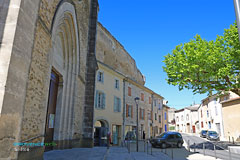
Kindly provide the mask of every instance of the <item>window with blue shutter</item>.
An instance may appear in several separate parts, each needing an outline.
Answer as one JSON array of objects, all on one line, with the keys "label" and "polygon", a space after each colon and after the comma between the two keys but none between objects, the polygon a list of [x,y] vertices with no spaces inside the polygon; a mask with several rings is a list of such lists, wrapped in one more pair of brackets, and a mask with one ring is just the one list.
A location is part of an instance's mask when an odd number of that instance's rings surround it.
[{"label": "window with blue shutter", "polygon": [[95,102],[95,108],[102,109],[106,108],[105,107],[105,93],[102,92],[98,90],[96,91]]},{"label": "window with blue shutter", "polygon": [[114,97],[114,112],[121,112],[121,99],[115,96]]},{"label": "window with blue shutter", "polygon": [[105,109],[105,93],[102,93],[102,109]]}]

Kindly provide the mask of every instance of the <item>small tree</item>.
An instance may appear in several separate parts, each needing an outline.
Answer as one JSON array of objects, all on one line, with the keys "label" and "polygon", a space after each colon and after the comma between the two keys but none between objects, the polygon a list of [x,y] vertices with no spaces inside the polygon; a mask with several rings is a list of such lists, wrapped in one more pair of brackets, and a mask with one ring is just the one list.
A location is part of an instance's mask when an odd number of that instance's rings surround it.
[{"label": "small tree", "polygon": [[186,43],[178,45],[172,52],[172,54],[165,55],[165,60],[163,61],[165,64],[164,70],[168,75],[167,82],[175,86],[178,85],[180,91],[184,88],[192,89],[194,94],[199,93],[210,93],[210,94],[214,91],[231,91],[239,95],[240,95],[240,85],[239,81],[240,77],[240,47],[238,35],[238,31],[235,23],[234,25],[230,25],[230,28],[224,30],[224,36],[217,36],[216,41],[207,41],[199,36],[201,35],[196,35],[193,39]]}]

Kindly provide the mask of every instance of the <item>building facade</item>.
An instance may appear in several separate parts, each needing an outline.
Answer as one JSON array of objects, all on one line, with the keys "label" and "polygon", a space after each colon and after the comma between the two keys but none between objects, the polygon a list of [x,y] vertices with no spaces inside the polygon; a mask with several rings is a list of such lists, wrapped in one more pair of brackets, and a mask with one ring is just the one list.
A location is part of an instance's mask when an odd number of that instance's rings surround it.
[{"label": "building facade", "polygon": [[[108,125],[105,125],[112,134],[112,144],[117,144],[114,142],[115,133],[115,129],[112,128],[117,128],[118,142],[118,146],[120,143],[120,139],[123,140],[128,132],[136,132],[137,120],[137,112],[136,103],[134,99],[138,96],[140,98],[138,106],[139,138],[149,138],[152,136],[159,134],[160,129],[162,125],[160,125],[161,120],[158,119],[162,117],[162,110],[156,108],[162,108],[162,103],[163,97],[155,93],[151,90],[144,86],[145,82],[145,78],[137,67],[135,61],[119,42],[116,39],[101,23],[98,23],[97,30],[96,55],[97,60],[100,67],[98,71],[99,73],[102,70],[104,77],[113,77],[106,81],[104,78],[104,84],[97,81],[98,77],[96,77],[96,88],[99,88],[99,90],[103,91],[106,97],[105,100],[107,104],[108,102],[110,108],[103,110],[95,109],[95,122],[101,120],[107,122]],[[121,111],[119,115],[122,114],[122,119],[120,120],[118,115],[115,114],[112,111],[113,98],[107,98],[107,97],[115,95],[116,90],[110,85],[115,81],[113,73],[120,75],[119,81],[120,81],[119,87],[120,89],[119,94],[123,92],[121,96],[116,96],[121,99]],[[116,115],[119,123],[122,122],[120,126],[120,123],[113,127],[111,125],[113,115]],[[109,74],[105,71],[106,67],[111,69],[111,74]],[[97,123],[98,127],[102,124],[101,123]],[[108,92],[108,94],[104,92]]]},{"label": "building facade", "polygon": [[109,130],[111,132],[111,136],[112,144],[115,145],[120,145],[122,140],[123,140],[122,136],[123,124],[123,82],[124,76],[118,72],[115,71],[110,67],[105,64],[98,62],[98,68],[99,66],[96,76],[96,80],[95,103],[94,115],[95,133],[95,145],[98,146],[102,146],[106,145],[106,141],[102,141],[102,139],[106,139],[107,133]]},{"label": "building facade", "polygon": [[197,133],[198,131],[198,126],[197,128],[198,120],[198,109],[199,105],[197,103],[197,105],[186,107],[182,109],[178,110],[175,111],[176,127],[176,131],[184,133]]},{"label": "building facade", "polygon": [[[26,1],[22,0],[11,1],[7,0],[3,0],[0,4],[0,67],[0,139],[0,159],[41,159],[44,151],[54,149],[58,149],[78,147],[93,147],[93,113],[95,82],[95,72],[96,68],[95,51],[96,34],[98,7],[97,0],[85,0],[81,1],[69,0],[55,0],[51,1],[43,0]],[[17,147],[12,144],[20,142],[35,143],[56,143],[57,145],[53,147],[41,146],[31,146],[29,152],[19,152]]]},{"label": "building facade", "polygon": [[[168,110],[167,109],[169,108],[164,108],[163,105],[163,97],[157,94],[151,90],[135,81],[128,78],[125,78],[124,86],[125,90],[124,93],[125,96],[124,100],[126,111],[125,118],[124,116],[125,135],[130,131],[136,131],[137,121],[137,109],[138,111],[138,120],[139,124],[138,129],[139,127],[138,134],[140,139],[143,139],[144,134],[146,139],[153,137],[163,132],[163,126],[168,123],[162,118],[163,116],[163,112]],[[139,98],[138,105],[138,109],[136,108],[137,106],[135,99],[137,97]],[[165,129],[168,130],[168,127]]]},{"label": "building facade", "polygon": [[168,113],[168,117],[169,131],[175,131],[176,120],[175,119],[175,113],[176,109],[174,108],[169,108]]},{"label": "building facade", "polygon": [[240,99],[238,96],[237,98],[233,98],[226,100],[225,100],[221,102],[222,106],[223,121],[224,129],[224,136],[225,140],[233,141],[239,141],[240,143]]},{"label": "building facade", "polygon": [[200,106],[198,110],[199,124],[200,130],[212,130],[217,132],[220,136],[220,140],[226,140],[224,134],[224,123],[222,110],[222,106],[221,102],[223,101],[237,97],[238,97],[235,93],[231,92],[228,92],[227,94],[219,96],[217,95],[210,96],[202,100],[202,104]]}]

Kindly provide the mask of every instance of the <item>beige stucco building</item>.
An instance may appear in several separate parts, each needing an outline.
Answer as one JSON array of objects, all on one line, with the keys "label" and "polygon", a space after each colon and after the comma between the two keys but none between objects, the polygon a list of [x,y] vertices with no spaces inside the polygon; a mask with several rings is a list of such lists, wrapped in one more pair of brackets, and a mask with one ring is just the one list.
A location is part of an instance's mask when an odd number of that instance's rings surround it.
[{"label": "beige stucco building", "polygon": [[176,131],[178,131],[184,133],[198,133],[199,131],[197,124],[198,124],[198,110],[199,104],[195,104],[195,105],[183,108],[184,109],[177,110],[175,111],[176,127]]},{"label": "beige stucco building", "polygon": [[217,95],[216,94],[208,97],[202,100],[202,104],[200,106],[198,110],[199,124],[200,131],[201,130],[212,130],[217,132],[220,136],[220,140],[227,140],[225,134],[225,127],[228,127],[223,123],[225,123],[223,117],[223,112],[222,103],[220,102],[224,101],[238,97],[239,96],[232,92],[228,92],[225,94],[220,96],[220,97]]},{"label": "beige stucco building", "polygon": [[232,141],[234,138],[234,141],[240,141],[240,98],[238,97],[236,98],[232,98],[221,102],[222,106],[223,121],[224,127],[224,139]]},{"label": "beige stucco building", "polygon": [[[105,141],[101,142],[101,137],[103,138],[107,136],[106,133],[110,130],[112,138],[112,143],[115,145],[120,145],[122,140],[122,136],[123,114],[123,82],[124,76],[118,72],[114,70],[109,66],[100,62],[98,62],[98,68],[99,66],[96,76],[96,80],[95,103],[94,115],[95,133],[95,145],[105,145],[106,143]],[[100,133],[103,129],[104,135],[100,135]]]},{"label": "beige stucco building", "polygon": [[[146,139],[157,135],[164,131],[163,127],[167,124],[167,112],[166,114],[166,121],[163,116],[165,112],[166,111],[167,111],[167,107],[163,107],[163,97],[157,94],[148,88],[134,81],[129,78],[125,78],[124,86],[125,90],[124,93],[125,96],[124,101],[126,109],[125,120],[124,119],[125,132],[125,136],[128,131],[136,131],[137,117],[137,106],[135,100],[136,96],[137,97],[139,98],[138,105],[138,115],[139,115],[138,119],[139,124],[138,128],[139,128],[138,132],[139,138],[143,138],[143,134],[145,134]],[[169,130],[167,126],[166,131]]]}]

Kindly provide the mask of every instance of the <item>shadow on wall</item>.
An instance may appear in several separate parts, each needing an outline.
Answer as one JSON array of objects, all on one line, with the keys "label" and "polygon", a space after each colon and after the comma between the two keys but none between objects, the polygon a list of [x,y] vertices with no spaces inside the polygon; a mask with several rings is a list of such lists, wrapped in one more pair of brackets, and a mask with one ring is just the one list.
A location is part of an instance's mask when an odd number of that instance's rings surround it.
[{"label": "shadow on wall", "polygon": [[10,0],[0,0],[0,49],[2,44],[3,33],[5,26],[6,19],[8,12],[8,11]]}]

